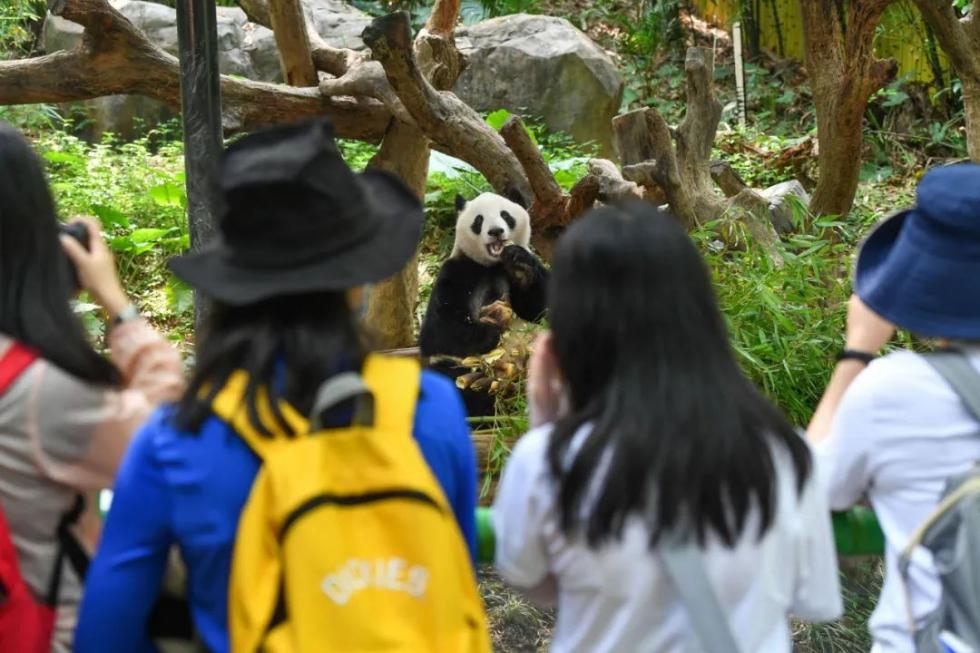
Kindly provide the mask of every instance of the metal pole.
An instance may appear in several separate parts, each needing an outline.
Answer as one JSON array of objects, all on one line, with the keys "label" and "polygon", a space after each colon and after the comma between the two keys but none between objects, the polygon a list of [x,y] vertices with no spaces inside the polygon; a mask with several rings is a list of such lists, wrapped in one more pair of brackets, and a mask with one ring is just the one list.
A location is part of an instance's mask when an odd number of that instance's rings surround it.
[{"label": "metal pole", "polygon": [[[176,10],[179,46],[182,119],[185,150],[185,179],[187,195],[190,242],[192,249],[198,249],[209,242],[215,234],[218,200],[216,171],[222,143],[222,136],[215,0],[178,0]],[[195,303],[195,324],[199,327],[206,311],[199,295]]]}]

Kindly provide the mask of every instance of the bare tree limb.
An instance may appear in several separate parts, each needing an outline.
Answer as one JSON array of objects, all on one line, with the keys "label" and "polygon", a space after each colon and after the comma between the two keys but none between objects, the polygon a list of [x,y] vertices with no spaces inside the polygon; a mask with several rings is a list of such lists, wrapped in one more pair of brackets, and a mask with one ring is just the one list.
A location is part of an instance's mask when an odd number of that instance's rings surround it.
[{"label": "bare tree limb", "polygon": [[[613,162],[605,159],[591,159],[588,164],[589,173],[585,179],[593,179],[598,184],[597,195],[598,200],[607,203],[612,203],[635,199],[647,199],[646,190],[637,183],[624,179],[623,175]],[[662,204],[667,200],[662,197],[662,191],[660,191],[653,203]],[[575,197],[575,188],[573,188],[571,196]]]},{"label": "bare tree limb", "polygon": [[722,191],[726,197],[733,197],[737,195],[748,186],[736,171],[726,161],[712,161],[709,168],[711,176],[714,181]]},{"label": "bare tree limb", "polygon": [[[349,49],[331,47],[316,30],[311,20],[304,10],[306,29],[311,51],[311,55],[315,68],[339,78],[344,75],[354,66],[366,60],[365,54]],[[268,0],[237,0],[237,4],[246,14],[250,21],[268,28],[273,29]]]},{"label": "bare tree limb", "polygon": [[461,4],[460,0],[437,0],[432,8],[430,15],[424,27],[424,30],[435,35],[445,38],[451,37],[455,29],[459,14]]},{"label": "bare tree limb", "polygon": [[[105,0],[56,0],[51,3],[51,12],[86,27],[81,41],[74,49],[28,59],[0,62],[0,104],[56,103],[90,99],[115,94],[141,94],[174,107],[180,107],[179,68],[177,59],[154,45],[132,23]],[[325,97],[316,89],[293,88],[223,76],[221,82],[224,128],[231,132],[321,115],[330,116],[339,136],[377,142],[383,134],[392,114],[380,103],[366,99]]]},{"label": "bare tree limb", "polygon": [[530,186],[516,158],[498,133],[491,129],[477,113],[452,93],[435,89],[424,77],[414,58],[408,15],[402,11],[376,19],[364,30],[362,37],[384,69],[389,82],[408,111],[428,138],[445,150],[456,153],[477,168],[497,191],[507,194],[512,190],[530,198]]},{"label": "bare tree limb", "polygon": [[527,176],[536,200],[543,204],[554,204],[563,200],[563,192],[543,157],[538,147],[531,139],[523,122],[519,116],[511,116],[500,129],[500,133],[507,145],[516,156]]},{"label": "bare tree limb", "polygon": [[314,66],[304,11],[300,0],[269,0],[269,15],[279,54],[284,79],[288,85],[306,87],[317,86],[319,79]]}]

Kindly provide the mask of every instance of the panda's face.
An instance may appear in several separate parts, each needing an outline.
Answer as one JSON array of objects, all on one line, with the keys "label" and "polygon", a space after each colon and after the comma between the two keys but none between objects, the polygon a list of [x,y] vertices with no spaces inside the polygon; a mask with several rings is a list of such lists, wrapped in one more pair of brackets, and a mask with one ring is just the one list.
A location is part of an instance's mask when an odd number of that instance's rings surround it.
[{"label": "panda's face", "polygon": [[498,263],[505,247],[513,243],[528,249],[530,238],[530,219],[526,210],[518,204],[494,193],[485,193],[470,201],[457,199],[458,215],[456,225],[456,236],[453,255],[462,254],[483,265],[490,266]]}]

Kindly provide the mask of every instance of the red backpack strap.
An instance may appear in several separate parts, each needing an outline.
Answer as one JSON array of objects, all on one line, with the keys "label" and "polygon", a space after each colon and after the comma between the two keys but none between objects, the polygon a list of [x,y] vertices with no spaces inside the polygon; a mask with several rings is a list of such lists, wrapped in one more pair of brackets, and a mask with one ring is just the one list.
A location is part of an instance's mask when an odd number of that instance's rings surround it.
[{"label": "red backpack strap", "polygon": [[14,341],[0,359],[0,394],[4,393],[13,383],[37,358],[37,354],[31,349]]}]

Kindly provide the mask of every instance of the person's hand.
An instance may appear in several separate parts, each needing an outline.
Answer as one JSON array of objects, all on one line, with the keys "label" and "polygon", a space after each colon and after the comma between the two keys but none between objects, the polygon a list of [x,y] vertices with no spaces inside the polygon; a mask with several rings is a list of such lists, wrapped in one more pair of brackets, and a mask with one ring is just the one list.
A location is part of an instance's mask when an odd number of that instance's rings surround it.
[{"label": "person's hand", "polygon": [[856,294],[851,296],[848,304],[846,334],[846,349],[877,354],[881,349],[892,337],[896,330],[895,326],[888,322],[873,311]]},{"label": "person's hand", "polygon": [[532,355],[530,359],[527,386],[531,428],[552,422],[560,416],[564,402],[564,385],[554,351],[552,334],[546,331],[537,337],[532,347]]},{"label": "person's hand", "polygon": [[81,217],[74,220],[84,224],[88,233],[89,247],[87,251],[77,240],[63,233],[60,237],[62,246],[77,271],[80,284],[83,290],[88,291],[94,300],[108,312],[111,319],[117,316],[129,303],[118,276],[114,258],[103,237],[99,223],[94,219],[87,217]]}]

